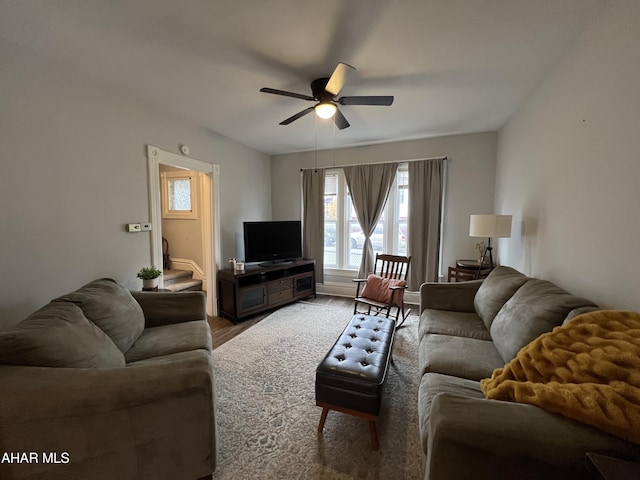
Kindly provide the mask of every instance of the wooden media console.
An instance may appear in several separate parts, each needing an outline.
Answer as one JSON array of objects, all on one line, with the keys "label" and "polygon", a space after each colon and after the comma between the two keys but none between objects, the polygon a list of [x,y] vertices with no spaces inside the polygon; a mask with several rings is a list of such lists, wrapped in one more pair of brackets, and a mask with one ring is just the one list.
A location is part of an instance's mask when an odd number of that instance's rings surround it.
[{"label": "wooden media console", "polygon": [[315,260],[303,259],[289,262],[265,266],[255,265],[247,265],[243,271],[235,271],[231,269],[223,269],[218,271],[218,289],[219,315],[235,322],[243,318],[299,300],[308,296],[316,294],[315,277]]}]

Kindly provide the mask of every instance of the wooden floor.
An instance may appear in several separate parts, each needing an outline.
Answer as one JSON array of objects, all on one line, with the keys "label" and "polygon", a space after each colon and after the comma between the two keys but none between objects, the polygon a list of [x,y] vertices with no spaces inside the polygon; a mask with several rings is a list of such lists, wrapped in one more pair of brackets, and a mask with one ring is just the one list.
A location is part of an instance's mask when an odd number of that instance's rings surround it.
[{"label": "wooden floor", "polygon": [[[256,324],[269,315],[273,311],[269,311],[241,320],[236,324],[229,320],[218,316],[208,316],[208,322],[211,329],[214,349],[218,347],[247,329]],[[317,295],[316,298],[309,297],[303,301],[308,302],[340,306],[349,308],[353,307],[353,298],[324,295]]]}]

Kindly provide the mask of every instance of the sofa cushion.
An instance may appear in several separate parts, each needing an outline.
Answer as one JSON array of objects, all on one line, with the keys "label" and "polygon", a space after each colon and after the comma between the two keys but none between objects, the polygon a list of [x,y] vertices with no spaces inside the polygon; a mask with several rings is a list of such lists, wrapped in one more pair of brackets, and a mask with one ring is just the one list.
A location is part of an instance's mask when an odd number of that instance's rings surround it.
[{"label": "sofa cushion", "polygon": [[474,304],[476,311],[483,321],[487,329],[490,329],[496,315],[504,305],[525,282],[530,279],[513,268],[503,266],[499,266],[490,273],[479,288],[474,299]]},{"label": "sofa cushion", "polygon": [[570,321],[574,318],[580,315],[587,313],[591,313],[602,309],[600,307],[590,306],[586,307],[582,307],[571,310],[564,320],[562,324],[563,325]]},{"label": "sofa cushion", "polygon": [[427,454],[428,435],[432,400],[440,393],[449,393],[469,398],[473,398],[484,399],[484,395],[477,381],[436,373],[428,373],[423,375],[419,386],[418,403],[419,426],[420,438],[424,453]]},{"label": "sofa cushion", "polygon": [[439,373],[474,380],[478,380],[489,377],[495,369],[504,366],[504,361],[491,341],[470,338],[436,334],[427,334],[420,340],[419,349],[419,357],[420,375],[430,372]]},{"label": "sofa cushion", "polygon": [[194,350],[203,349],[208,351],[212,351],[212,343],[210,329],[206,321],[192,321],[150,328],[146,328],[130,349],[125,355],[127,363],[139,361],[145,359]]},{"label": "sofa cushion", "polygon": [[140,306],[132,296],[130,292],[111,279],[103,278],[94,281],[73,292],[60,297],[54,300],[74,303],[81,308],[85,316],[108,335],[123,353],[127,352],[144,329],[144,315]]},{"label": "sofa cushion", "polygon": [[203,350],[192,350],[188,351],[179,352],[166,355],[148,358],[127,363],[126,368],[149,366],[147,365],[167,366],[175,364],[176,362],[189,361],[189,359],[194,359],[202,355]]},{"label": "sofa cushion", "polygon": [[583,307],[595,307],[594,303],[588,300],[574,296],[550,282],[545,280],[531,279],[520,288],[507,302],[498,313],[490,328],[490,332],[495,345],[505,362],[512,360],[520,349],[542,334],[550,331],[555,327],[561,325],[572,310]]},{"label": "sofa cushion", "polygon": [[426,334],[431,333],[473,338],[484,340],[491,340],[489,332],[480,318],[474,313],[449,311],[430,309],[424,309],[421,315],[418,333],[418,338],[422,338]]},{"label": "sofa cushion", "polygon": [[84,316],[82,310],[72,303],[52,302],[32,314],[26,319],[11,328],[0,333],[0,364],[30,366],[77,368],[112,368],[124,366],[124,356],[108,336]]}]

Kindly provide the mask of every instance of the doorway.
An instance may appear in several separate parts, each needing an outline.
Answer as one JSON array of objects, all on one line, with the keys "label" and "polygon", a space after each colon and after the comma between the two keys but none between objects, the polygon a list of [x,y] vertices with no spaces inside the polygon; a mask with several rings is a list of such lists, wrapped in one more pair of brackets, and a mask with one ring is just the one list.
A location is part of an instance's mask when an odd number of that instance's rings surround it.
[{"label": "doorway", "polygon": [[[217,315],[217,273],[220,263],[219,195],[219,166],[166,151],[154,146],[148,145],[147,149],[151,219],[152,226],[151,239],[151,248],[152,264],[157,265],[163,265],[162,250],[162,215],[160,165],[165,165],[178,168],[200,172],[203,180],[209,188],[200,189],[206,193],[202,203],[203,251],[207,314],[213,316]],[[160,276],[160,287],[163,287],[163,280]]]}]

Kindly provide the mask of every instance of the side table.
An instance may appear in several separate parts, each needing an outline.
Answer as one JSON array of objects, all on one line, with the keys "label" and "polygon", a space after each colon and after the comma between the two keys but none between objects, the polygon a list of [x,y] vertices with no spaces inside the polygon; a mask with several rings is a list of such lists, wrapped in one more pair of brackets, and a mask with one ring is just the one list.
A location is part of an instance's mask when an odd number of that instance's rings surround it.
[{"label": "side table", "polygon": [[452,282],[466,281],[485,278],[492,270],[488,263],[479,264],[477,260],[460,259],[456,261],[456,267],[448,267],[448,281]]}]

